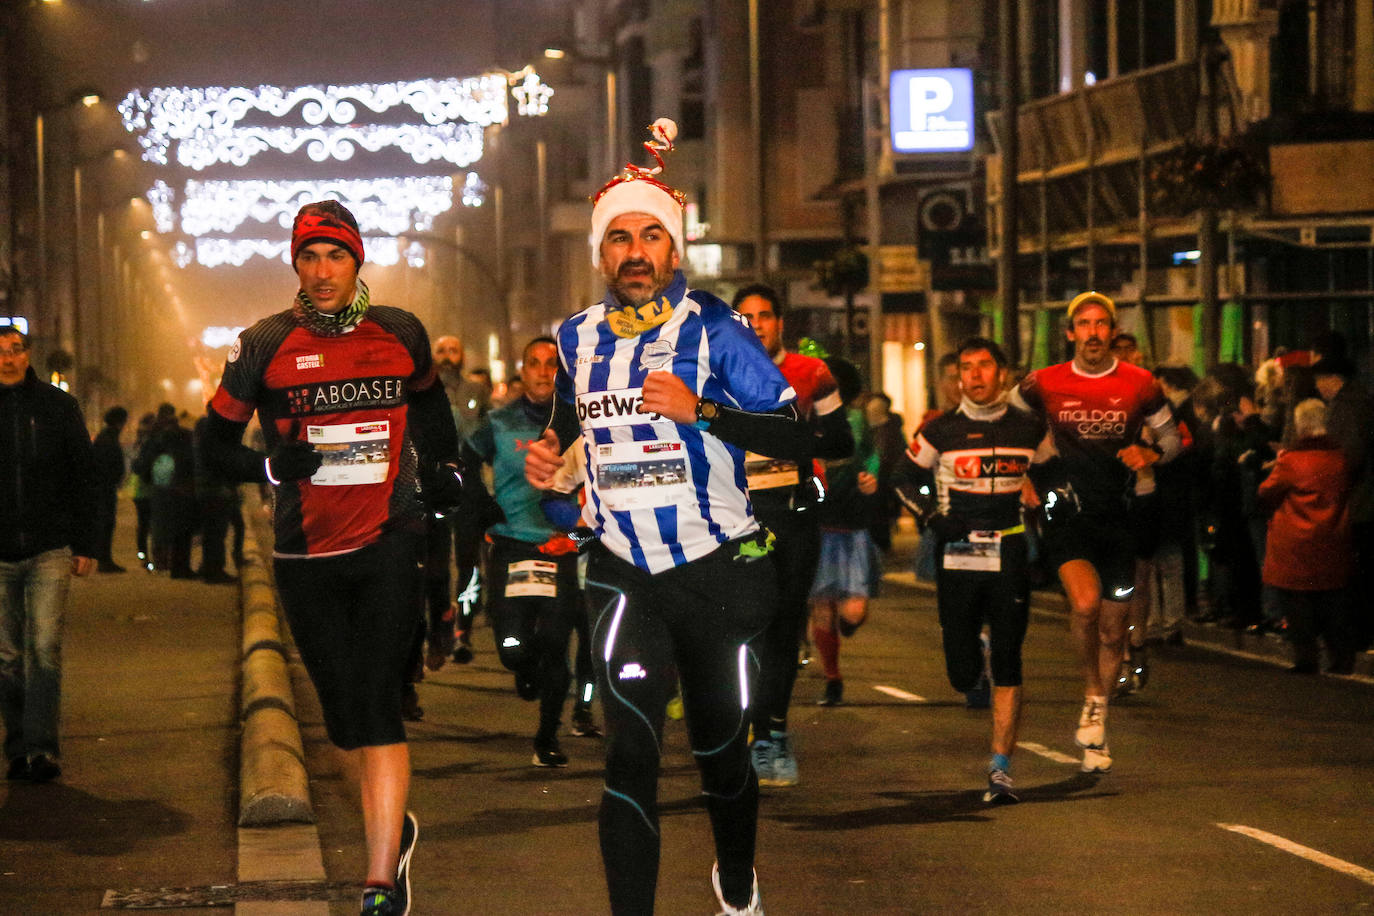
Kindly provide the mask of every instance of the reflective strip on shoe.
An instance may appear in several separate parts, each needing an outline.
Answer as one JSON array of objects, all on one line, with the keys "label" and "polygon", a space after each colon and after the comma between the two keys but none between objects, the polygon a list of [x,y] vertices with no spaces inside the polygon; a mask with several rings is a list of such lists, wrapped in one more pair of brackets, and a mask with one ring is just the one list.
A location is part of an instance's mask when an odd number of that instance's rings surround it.
[{"label": "reflective strip on shoe", "polygon": [[410,880],[409,867],[418,839],[418,821],[413,813],[407,811],[403,820],[396,879],[396,887],[392,902],[392,909],[396,916],[407,916],[410,910]]},{"label": "reflective strip on shoe", "polygon": [[743,908],[737,908],[732,906],[724,900],[719,878],[719,864],[715,861],[712,868],[712,886],[719,904],[723,910],[716,916],[764,916],[756,871],[754,877],[749,904]]}]

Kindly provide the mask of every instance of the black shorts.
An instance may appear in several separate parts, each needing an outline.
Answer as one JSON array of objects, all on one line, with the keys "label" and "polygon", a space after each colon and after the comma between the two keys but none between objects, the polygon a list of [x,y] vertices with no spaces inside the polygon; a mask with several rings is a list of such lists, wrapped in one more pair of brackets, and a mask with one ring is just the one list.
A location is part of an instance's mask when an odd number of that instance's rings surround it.
[{"label": "black shorts", "polygon": [[985,621],[990,629],[990,664],[994,686],[1013,687],[1022,685],[1022,647],[1028,626],[1030,585],[1027,538],[1023,535],[1010,535],[1003,538],[1000,549],[1000,571],[976,571],[944,568],[941,545],[937,545],[936,568],[937,604],[949,682],[957,691],[967,692],[975,686],[983,670],[983,659],[980,632]]},{"label": "black shorts", "polygon": [[401,713],[402,682],[412,642],[422,617],[424,535],[407,531],[391,531],[363,549],[332,557],[275,559],[274,570],[279,596],[295,642],[318,694],[330,742],[345,750],[404,742],[406,738]]},{"label": "black shorts", "polygon": [[1133,593],[1135,578],[1136,540],[1125,508],[1119,517],[1079,515],[1059,525],[1049,527],[1043,534],[1044,552],[1053,569],[1057,571],[1070,560],[1085,560],[1093,566],[1100,580],[1102,599],[1122,602],[1128,601]]}]

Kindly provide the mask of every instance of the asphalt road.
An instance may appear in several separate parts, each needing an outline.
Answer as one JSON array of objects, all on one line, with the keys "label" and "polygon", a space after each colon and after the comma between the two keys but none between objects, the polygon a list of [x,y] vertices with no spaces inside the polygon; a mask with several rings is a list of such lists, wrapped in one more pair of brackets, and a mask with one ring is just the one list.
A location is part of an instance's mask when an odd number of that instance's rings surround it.
[{"label": "asphalt road", "polygon": [[[1027,710],[1014,772],[1023,803],[991,810],[981,803],[988,734],[988,713],[968,711],[944,681],[931,592],[890,581],[869,622],[843,649],[849,706],[816,708],[822,681],[809,669],[799,680],[792,720],[801,762],[801,786],[763,791],[757,865],[769,914],[1038,913],[1360,913],[1374,911],[1374,680],[1292,677],[1275,663],[1235,658],[1192,646],[1156,654],[1148,690],[1113,708],[1109,724],[1116,769],[1108,777],[1081,777],[1072,737],[1079,701],[1062,615],[1036,615],[1027,641]],[[102,914],[101,900],[199,906],[173,912],[230,912],[204,905],[236,882],[239,619],[237,589],[132,572],[76,582],[66,627],[62,780],[43,786],[0,783],[0,914]],[[565,737],[569,768],[543,771],[529,766],[535,707],[519,701],[482,627],[473,664],[447,667],[421,685],[426,720],[410,727],[415,768],[413,802],[422,830],[414,867],[416,916],[606,913],[595,823],[600,793],[600,741]],[[712,914],[710,837],[681,723],[668,724],[661,789],[664,852],[658,899],[661,914]],[[325,741],[308,682],[297,690],[334,916],[354,916],[364,857],[354,794]],[[282,889],[272,914],[296,916],[290,893],[321,893],[300,885]],[[128,517],[121,519],[120,556],[132,554]]]},{"label": "asphalt road", "polygon": [[[930,590],[890,581],[864,628],[842,648],[848,706],[819,709],[820,673],[810,668],[799,678],[791,722],[802,770],[799,787],[763,790],[757,865],[769,914],[1039,913],[1357,913],[1374,911],[1374,687],[1356,680],[1296,678],[1277,666],[1188,647],[1156,652],[1147,690],[1113,706],[1108,727],[1116,766],[1109,776],[1082,776],[1072,736],[1081,699],[1062,616],[1036,615],[1026,643],[1026,708],[1013,770],[1022,803],[992,810],[981,802],[989,727],[988,713],[967,710],[945,681]],[[414,767],[413,802],[422,830],[413,869],[415,914],[593,914],[607,911],[595,817],[601,789],[599,740],[563,737],[570,767],[550,772],[529,766],[536,708],[518,699],[482,625],[474,663],[432,673],[420,688],[426,717],[410,727]],[[714,914],[708,875],[714,854],[681,722],[668,723],[660,788],[663,841],[658,913]],[[351,789],[327,747],[313,709],[302,707],[314,795],[329,880],[348,884],[364,873],[360,835]],[[351,892],[330,906],[331,915],[357,913]]]}]

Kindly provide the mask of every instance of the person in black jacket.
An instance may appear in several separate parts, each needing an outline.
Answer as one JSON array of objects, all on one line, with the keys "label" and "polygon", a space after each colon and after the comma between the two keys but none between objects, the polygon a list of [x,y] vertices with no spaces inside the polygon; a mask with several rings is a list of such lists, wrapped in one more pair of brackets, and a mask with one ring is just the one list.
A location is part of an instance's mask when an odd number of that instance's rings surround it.
[{"label": "person in black jacket", "polygon": [[195,577],[191,567],[191,547],[196,525],[195,506],[193,439],[191,431],[180,424],[173,404],[165,403],[159,406],[153,432],[135,460],[134,470],[151,485],[152,559],[155,569],[169,571],[172,579],[186,579]]},{"label": "person in black jacket", "polygon": [[28,337],[11,326],[0,327],[0,484],[4,494],[0,501],[0,714],[5,726],[4,752],[8,762],[7,779],[46,782],[59,776],[59,729],[62,622],[71,574],[86,576],[95,564],[95,508],[92,448],[77,402],[68,394],[41,381],[29,366]]},{"label": "person in black jacket", "polygon": [[93,447],[95,465],[97,501],[97,530],[98,538],[96,546],[97,571],[101,573],[124,573],[126,569],[113,561],[112,546],[116,521],[118,490],[124,479],[126,467],[125,457],[119,438],[128,419],[128,411],[120,405],[109,409],[104,415],[104,427],[94,440]]}]

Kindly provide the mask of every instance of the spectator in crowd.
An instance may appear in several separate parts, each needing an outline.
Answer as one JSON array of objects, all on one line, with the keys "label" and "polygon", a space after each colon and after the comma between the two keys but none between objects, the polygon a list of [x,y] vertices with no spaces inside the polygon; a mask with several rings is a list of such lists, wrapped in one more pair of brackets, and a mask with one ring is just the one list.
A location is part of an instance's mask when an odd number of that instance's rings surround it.
[{"label": "spectator in crowd", "polygon": [[170,402],[159,406],[154,430],[134,463],[135,471],[151,483],[152,564],[155,569],[168,571],[172,579],[194,578],[191,562],[192,541],[195,529],[194,454],[192,432],[179,424],[176,408]]},{"label": "spectator in crowd", "polygon": [[0,483],[6,496],[0,506],[0,717],[5,727],[4,752],[8,762],[7,779],[48,782],[61,775],[59,734],[62,634],[70,577],[87,575],[95,565],[96,542],[94,466],[91,444],[76,400],[58,388],[40,381],[30,365],[28,337],[10,325],[0,327]]},{"label": "spectator in crowd", "polygon": [[97,571],[101,573],[122,573],[127,570],[113,560],[113,541],[115,529],[119,489],[125,477],[126,461],[120,438],[128,417],[128,411],[123,406],[115,406],[106,411],[103,418],[104,426],[95,438],[93,446],[96,474],[95,482],[97,495],[97,538],[96,548]]},{"label": "spectator in crowd", "polygon": [[151,507],[152,486],[149,478],[140,472],[138,459],[156,427],[156,415],[149,411],[140,417],[130,453],[134,457],[130,469],[133,480],[132,497],[136,515],[135,537],[136,543],[136,555],[140,564],[145,570],[152,571],[153,567],[150,542],[152,512]]},{"label": "spectator in crowd", "polygon": [[1144,357],[1139,348],[1137,337],[1132,333],[1121,331],[1114,336],[1111,343],[1112,354],[1120,361],[1143,367]]},{"label": "spectator in crowd", "polygon": [[1155,467],[1159,506],[1158,544],[1153,574],[1146,590],[1153,594],[1146,626],[1150,635],[1175,645],[1183,643],[1183,619],[1196,607],[1198,587],[1197,545],[1199,516],[1196,506],[1206,488],[1204,455],[1211,430],[1203,431],[1203,425],[1195,410],[1191,394],[1200,379],[1186,366],[1158,367],[1154,373],[1173,410],[1181,441],[1181,451],[1174,461]]},{"label": "spectator in crowd", "polygon": [[193,430],[195,486],[195,494],[201,549],[201,562],[198,572],[200,579],[211,584],[227,584],[236,582],[238,577],[228,574],[226,567],[226,543],[237,500],[237,485],[224,478],[205,457],[208,417],[202,417],[197,422]]},{"label": "spectator in crowd", "polygon": [[1267,479],[1259,487],[1259,499],[1273,513],[1268,526],[1268,549],[1263,569],[1264,582],[1276,588],[1288,625],[1288,634],[1294,653],[1293,673],[1314,675],[1319,669],[1318,636],[1325,643],[1329,672],[1347,674],[1353,670],[1355,648],[1348,617],[1345,589],[1351,579],[1355,559],[1347,500],[1351,489],[1348,464],[1339,443],[1327,433],[1328,410],[1320,399],[1309,399],[1295,406],[1294,414],[1298,437],[1291,448],[1281,450]]},{"label": "spectator in crowd", "polygon": [[[1356,562],[1356,593],[1366,596],[1374,594],[1374,397],[1356,381],[1353,362],[1343,356],[1324,357],[1312,369],[1316,387],[1328,407],[1327,432],[1340,446],[1351,476],[1350,519]],[[1367,599],[1361,605],[1352,622],[1358,647],[1367,648],[1374,639],[1374,613]]]}]

